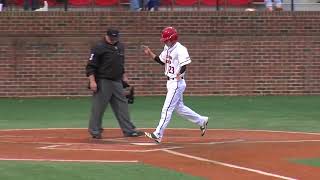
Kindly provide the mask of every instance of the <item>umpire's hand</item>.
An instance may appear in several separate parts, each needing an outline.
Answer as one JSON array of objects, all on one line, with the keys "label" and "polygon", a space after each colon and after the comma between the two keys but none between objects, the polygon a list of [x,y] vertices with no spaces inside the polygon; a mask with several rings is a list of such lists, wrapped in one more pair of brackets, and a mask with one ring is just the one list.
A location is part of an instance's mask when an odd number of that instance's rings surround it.
[{"label": "umpire's hand", "polygon": [[95,80],[95,76],[93,75],[91,75],[87,78],[89,78],[89,81],[88,88],[94,92],[98,91],[97,90],[97,84]]},{"label": "umpire's hand", "polygon": [[97,90],[97,83],[94,81],[90,81],[89,84],[90,91],[91,90],[94,92],[98,91]]}]

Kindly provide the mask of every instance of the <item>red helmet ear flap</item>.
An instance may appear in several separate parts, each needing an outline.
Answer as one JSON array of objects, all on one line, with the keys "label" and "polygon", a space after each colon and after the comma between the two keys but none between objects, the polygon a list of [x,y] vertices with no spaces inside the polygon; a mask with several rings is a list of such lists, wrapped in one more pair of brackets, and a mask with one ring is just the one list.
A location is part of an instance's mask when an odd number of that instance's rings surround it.
[{"label": "red helmet ear flap", "polygon": [[160,41],[162,42],[171,41],[169,42],[174,42],[178,40],[178,34],[175,28],[171,27],[167,27],[163,29],[161,34],[161,38]]}]

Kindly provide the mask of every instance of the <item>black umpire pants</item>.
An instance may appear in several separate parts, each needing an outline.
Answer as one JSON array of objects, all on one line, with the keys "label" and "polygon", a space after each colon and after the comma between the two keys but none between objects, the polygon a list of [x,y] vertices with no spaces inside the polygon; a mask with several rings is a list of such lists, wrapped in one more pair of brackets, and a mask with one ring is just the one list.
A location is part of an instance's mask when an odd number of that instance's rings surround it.
[{"label": "black umpire pants", "polygon": [[89,133],[92,135],[97,135],[102,133],[102,123],[103,115],[109,103],[110,103],[113,111],[121,129],[124,135],[134,133],[136,128],[133,124],[130,119],[128,108],[128,104],[127,100],[124,95],[123,90],[123,86],[121,81],[115,81],[104,79],[100,79],[97,81],[98,91],[93,94],[92,101],[92,105],[91,114],[89,122]]}]

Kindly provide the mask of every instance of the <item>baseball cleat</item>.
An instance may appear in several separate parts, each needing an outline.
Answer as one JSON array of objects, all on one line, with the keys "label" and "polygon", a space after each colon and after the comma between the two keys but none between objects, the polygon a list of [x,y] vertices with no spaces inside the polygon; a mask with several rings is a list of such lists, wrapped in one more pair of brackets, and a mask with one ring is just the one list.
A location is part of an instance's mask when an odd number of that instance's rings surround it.
[{"label": "baseball cleat", "polygon": [[128,134],[124,134],[124,137],[136,137],[143,136],[145,133],[141,131],[137,130],[133,132]]},{"label": "baseball cleat", "polygon": [[208,116],[204,121],[203,125],[201,126],[200,127],[201,132],[201,136],[204,136],[206,132],[208,124],[208,118],[209,120]]},{"label": "baseball cleat", "polygon": [[94,139],[102,139],[102,135],[100,134],[93,134],[92,137]]},{"label": "baseball cleat", "polygon": [[160,144],[161,140],[161,139],[157,137],[152,133],[145,132],[145,136],[148,138],[152,139],[153,140],[158,144]]}]

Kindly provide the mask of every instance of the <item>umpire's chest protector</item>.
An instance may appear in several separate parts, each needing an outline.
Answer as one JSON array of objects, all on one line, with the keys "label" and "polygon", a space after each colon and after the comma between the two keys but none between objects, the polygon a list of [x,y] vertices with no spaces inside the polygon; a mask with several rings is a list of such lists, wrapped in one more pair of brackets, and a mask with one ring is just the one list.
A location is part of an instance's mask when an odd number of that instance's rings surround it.
[{"label": "umpire's chest protector", "polygon": [[99,59],[99,74],[106,78],[116,80],[122,79],[122,76],[124,72],[124,48],[122,44],[118,42],[116,45],[114,45],[106,44],[105,48],[103,48],[103,51]]}]

